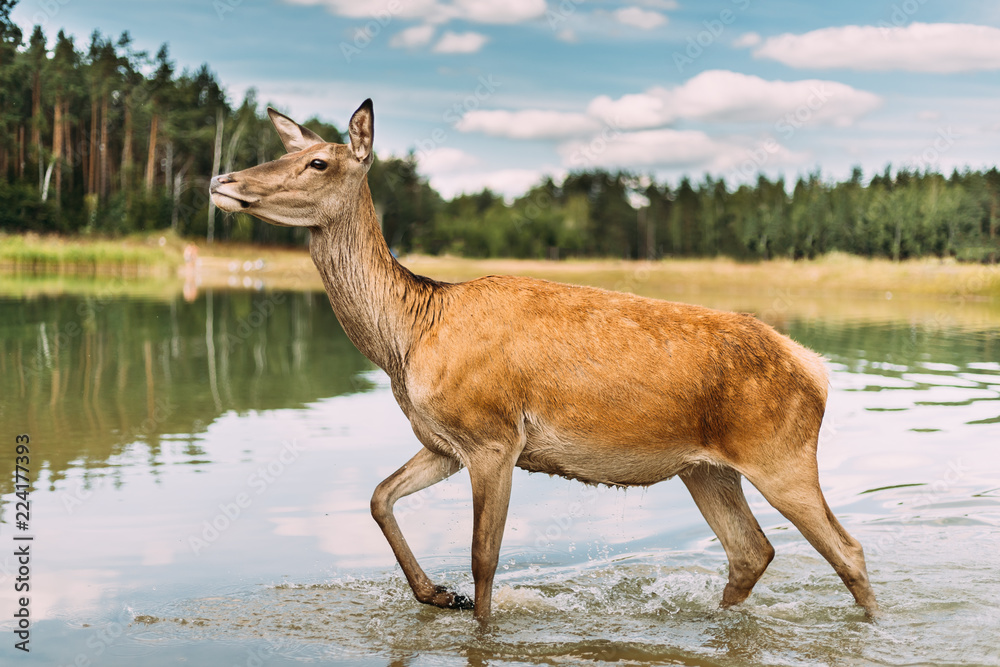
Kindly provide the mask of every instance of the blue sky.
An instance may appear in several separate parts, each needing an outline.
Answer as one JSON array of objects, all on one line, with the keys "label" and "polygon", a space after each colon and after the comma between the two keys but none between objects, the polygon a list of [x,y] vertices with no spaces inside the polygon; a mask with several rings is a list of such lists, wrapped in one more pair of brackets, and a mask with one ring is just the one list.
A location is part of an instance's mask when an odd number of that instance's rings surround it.
[{"label": "blue sky", "polygon": [[583,0],[172,0],[21,0],[12,17],[23,27],[41,22],[50,38],[63,27],[84,47],[95,27],[112,36],[128,29],[139,47],[153,52],[165,41],[180,68],[209,63],[238,104],[247,87],[299,120],[315,114],[341,128],[364,97],[374,98],[377,152],[401,155],[415,149],[423,172],[445,196],[489,186],[508,195],[517,195],[548,173],[558,178],[575,168],[625,168],[675,184],[684,173],[699,181],[706,172],[735,184],[760,172],[791,178],[820,169],[826,178],[843,178],[858,164],[868,177],[887,166],[950,169],[993,166],[1000,154],[1000,3],[987,0],[907,0],[825,3],[749,0],[636,0],[618,3]]}]

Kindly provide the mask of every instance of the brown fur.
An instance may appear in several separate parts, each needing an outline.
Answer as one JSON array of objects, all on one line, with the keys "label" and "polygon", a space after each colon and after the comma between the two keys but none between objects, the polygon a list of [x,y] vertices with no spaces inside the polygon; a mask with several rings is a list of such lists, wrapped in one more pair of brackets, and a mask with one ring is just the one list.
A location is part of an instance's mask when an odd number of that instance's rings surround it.
[{"label": "brown fur", "polygon": [[[307,225],[311,230],[310,251],[342,327],[359,349],[391,376],[393,393],[425,449],[376,488],[371,507],[418,600],[443,607],[468,607],[469,601],[430,582],[407,545],[391,512],[395,501],[468,467],[474,493],[473,568],[476,618],[487,619],[514,467],[611,485],[649,485],[679,474],[730,557],[730,579],[723,596],[724,607],[744,600],[775,554],[748,507],[739,482],[744,474],[832,564],[859,603],[871,614],[877,609],[859,544],[840,526],[825,503],[817,480],[816,447],[827,396],[827,374],[820,358],[751,316],[522,277],[492,276],[452,285],[413,275],[392,257],[382,237],[365,176],[372,157],[373,117],[369,100],[350,119],[351,146],[327,144],[278,113],[271,116],[290,153],[275,162],[213,179],[213,194],[220,209],[248,211],[271,223]],[[317,158],[328,163],[322,171],[315,168]]]}]

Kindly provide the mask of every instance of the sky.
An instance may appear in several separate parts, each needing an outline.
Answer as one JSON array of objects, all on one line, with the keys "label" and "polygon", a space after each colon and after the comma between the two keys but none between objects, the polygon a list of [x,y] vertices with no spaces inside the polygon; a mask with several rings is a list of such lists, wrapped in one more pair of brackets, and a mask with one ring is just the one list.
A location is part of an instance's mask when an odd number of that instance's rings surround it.
[{"label": "sky", "polygon": [[236,105],[251,86],[260,98],[301,121],[315,115],[342,128],[364,98],[374,99],[376,152],[402,156],[414,150],[421,172],[444,197],[488,187],[511,198],[548,176],[558,180],[571,170],[623,169],[675,185],[685,175],[699,182],[708,174],[731,185],[756,180],[758,173],[790,180],[819,171],[824,179],[843,179],[858,165],[867,179],[887,166],[939,170],[992,167],[1000,155],[1000,4],[994,0],[842,0],[836,3],[775,0],[504,0],[60,0],[21,0],[12,17],[23,28],[40,23],[51,40],[62,27],[84,48],[93,29],[114,36],[128,29],[138,47],[154,53],[165,41],[180,69],[209,64]]}]

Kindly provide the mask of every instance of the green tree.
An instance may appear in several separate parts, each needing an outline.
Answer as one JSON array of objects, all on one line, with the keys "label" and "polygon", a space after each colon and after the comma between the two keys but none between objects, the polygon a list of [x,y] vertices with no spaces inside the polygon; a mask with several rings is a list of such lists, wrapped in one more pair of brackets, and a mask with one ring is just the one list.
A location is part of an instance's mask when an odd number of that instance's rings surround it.
[{"label": "green tree", "polygon": [[15,59],[23,37],[20,28],[11,21],[10,14],[18,0],[0,0],[0,176],[6,181],[10,176],[12,157],[16,160],[17,146],[15,139],[18,127],[22,117],[19,108]]},{"label": "green tree", "polygon": [[409,252],[417,249],[426,250],[424,243],[429,243],[435,251],[440,247],[432,239],[431,227],[441,203],[440,197],[419,174],[415,157],[412,152],[404,158],[389,157],[381,158],[377,157],[370,170],[368,180],[374,202],[382,224],[383,233],[390,248],[395,252]]}]

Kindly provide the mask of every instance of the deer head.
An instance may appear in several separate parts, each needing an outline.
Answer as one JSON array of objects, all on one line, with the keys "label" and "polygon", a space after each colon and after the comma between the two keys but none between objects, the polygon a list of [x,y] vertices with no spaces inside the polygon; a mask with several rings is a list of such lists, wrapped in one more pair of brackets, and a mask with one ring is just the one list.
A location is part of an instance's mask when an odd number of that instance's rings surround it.
[{"label": "deer head", "polygon": [[274,225],[315,227],[324,225],[350,211],[357,205],[359,187],[373,161],[373,104],[369,98],[354,112],[349,124],[350,145],[327,143],[318,135],[269,107],[268,114],[288,153],[276,160],[241,171],[216,176],[212,179],[210,189],[212,200],[219,209],[229,212],[246,212]]}]

